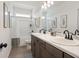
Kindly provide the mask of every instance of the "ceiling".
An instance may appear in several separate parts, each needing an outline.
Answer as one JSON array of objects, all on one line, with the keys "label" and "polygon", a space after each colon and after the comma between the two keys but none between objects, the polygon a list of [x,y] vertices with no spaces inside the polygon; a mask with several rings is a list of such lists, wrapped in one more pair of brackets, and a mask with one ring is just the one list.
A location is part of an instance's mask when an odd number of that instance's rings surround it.
[{"label": "ceiling", "polygon": [[21,2],[19,1],[18,3],[26,5],[38,6],[39,6],[44,2],[40,1],[24,1],[26,2],[22,1]]},{"label": "ceiling", "polygon": [[[43,3],[43,1],[9,1],[8,3],[11,5],[18,7],[19,7],[27,9],[37,9],[41,8],[41,7]],[[64,2],[62,1],[54,1],[54,5],[51,7],[56,6],[58,6],[62,4]]]},{"label": "ceiling", "polygon": [[41,6],[43,2],[41,1],[9,1],[5,3],[8,3],[8,5],[12,5],[13,6],[22,8],[27,9],[31,9],[29,10],[33,9],[40,8],[40,6]]}]

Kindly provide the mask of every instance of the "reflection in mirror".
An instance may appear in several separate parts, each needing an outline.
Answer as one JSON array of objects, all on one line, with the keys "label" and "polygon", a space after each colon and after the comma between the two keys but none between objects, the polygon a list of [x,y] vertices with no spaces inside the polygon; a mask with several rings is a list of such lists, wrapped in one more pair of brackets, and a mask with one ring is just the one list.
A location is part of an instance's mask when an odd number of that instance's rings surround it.
[{"label": "reflection in mirror", "polygon": [[77,11],[77,28],[79,31],[79,8]]},{"label": "reflection in mirror", "polygon": [[40,26],[40,19],[42,18],[38,17],[36,18],[35,19],[35,24],[38,29]]},{"label": "reflection in mirror", "polygon": [[52,27],[55,28],[57,27],[57,17],[54,17],[52,21]]},{"label": "reflection in mirror", "polygon": [[60,22],[61,26],[60,24],[61,28],[66,28],[67,26],[67,15],[62,15],[60,18]]},{"label": "reflection in mirror", "polygon": [[6,3],[3,3],[3,19],[4,17],[3,26],[5,28],[9,28],[10,26],[10,13],[8,9],[8,5],[7,7]]},{"label": "reflection in mirror", "polygon": [[43,10],[42,9],[41,15],[42,19],[41,23],[42,21],[42,26],[41,27],[46,30],[47,30],[47,21],[46,17],[47,15],[47,11]]}]

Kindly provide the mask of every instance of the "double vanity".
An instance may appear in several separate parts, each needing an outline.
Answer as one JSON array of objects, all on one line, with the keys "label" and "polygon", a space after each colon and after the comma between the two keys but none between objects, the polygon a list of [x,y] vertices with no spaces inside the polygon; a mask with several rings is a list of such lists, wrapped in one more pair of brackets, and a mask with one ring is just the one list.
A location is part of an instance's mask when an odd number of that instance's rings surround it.
[{"label": "double vanity", "polygon": [[79,57],[79,40],[77,39],[70,40],[66,39],[62,36],[56,35],[57,36],[52,36],[48,34],[36,33],[32,33],[31,38],[32,39],[31,42],[31,48],[33,57],[38,58],[73,58],[77,57],[75,58]]}]

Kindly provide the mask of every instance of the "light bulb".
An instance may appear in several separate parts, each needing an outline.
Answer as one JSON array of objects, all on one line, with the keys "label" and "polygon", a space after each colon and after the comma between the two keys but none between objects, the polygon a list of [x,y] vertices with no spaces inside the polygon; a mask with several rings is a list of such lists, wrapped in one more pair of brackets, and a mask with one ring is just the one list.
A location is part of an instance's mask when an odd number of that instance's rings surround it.
[{"label": "light bulb", "polygon": [[50,4],[50,1],[47,1],[47,4]]},{"label": "light bulb", "polygon": [[55,4],[53,3],[55,2],[51,1],[51,5]]},{"label": "light bulb", "polygon": [[44,6],[46,6],[46,2],[44,2]]},{"label": "light bulb", "polygon": [[40,18],[45,19],[45,17],[43,16]]},{"label": "light bulb", "polygon": [[50,7],[50,4],[47,4],[48,7]]},{"label": "light bulb", "polygon": [[44,6],[45,10],[47,9],[46,5],[45,8]]},{"label": "light bulb", "polygon": [[43,8],[44,8],[43,4],[42,7]]}]

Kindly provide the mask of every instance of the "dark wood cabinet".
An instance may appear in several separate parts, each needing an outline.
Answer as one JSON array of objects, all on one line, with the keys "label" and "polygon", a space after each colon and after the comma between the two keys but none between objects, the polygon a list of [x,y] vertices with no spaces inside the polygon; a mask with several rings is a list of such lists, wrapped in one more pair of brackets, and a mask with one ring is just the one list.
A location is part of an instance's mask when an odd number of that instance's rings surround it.
[{"label": "dark wood cabinet", "polygon": [[41,50],[40,54],[40,58],[51,58],[52,56],[45,48],[44,46],[40,46],[40,52]]},{"label": "dark wood cabinet", "polygon": [[63,52],[55,47],[47,43],[46,46],[47,51],[54,57],[52,58],[62,58],[63,54],[62,55]]},{"label": "dark wood cabinet", "polygon": [[72,56],[64,52],[53,46],[44,41],[39,38],[35,37],[36,36],[31,35],[31,46],[32,56],[36,58],[74,58]]},{"label": "dark wood cabinet", "polygon": [[38,38],[33,36],[31,36],[31,40],[32,38],[31,42],[31,46],[32,56],[38,58],[39,56],[39,47]]},{"label": "dark wood cabinet", "polygon": [[38,39],[36,39],[35,44],[35,57],[38,58],[39,58],[39,46]]},{"label": "dark wood cabinet", "polygon": [[34,36],[31,36],[31,40],[32,38],[31,43],[31,48],[32,56],[35,57],[35,40]]},{"label": "dark wood cabinet", "polygon": [[39,51],[40,58],[51,58],[52,56],[46,49],[46,42],[45,42],[41,40],[39,40],[39,47],[40,51],[39,49],[40,53]]},{"label": "dark wood cabinet", "polygon": [[74,57],[64,52],[64,58],[74,58]]}]

